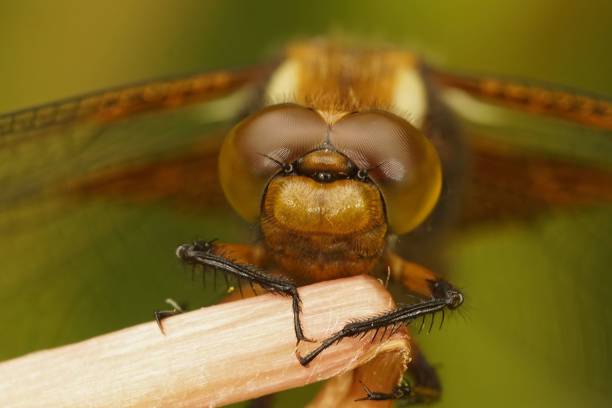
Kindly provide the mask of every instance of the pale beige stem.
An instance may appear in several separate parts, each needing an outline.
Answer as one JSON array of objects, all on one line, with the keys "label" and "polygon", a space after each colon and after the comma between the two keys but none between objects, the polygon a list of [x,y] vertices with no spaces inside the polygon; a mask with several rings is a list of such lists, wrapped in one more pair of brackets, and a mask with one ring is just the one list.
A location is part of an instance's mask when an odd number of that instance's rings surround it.
[{"label": "pale beige stem", "polygon": [[[384,342],[370,342],[371,335],[362,340],[348,339],[324,352],[306,369],[296,360],[290,298],[270,294],[205,308],[164,320],[166,335],[162,335],[153,321],[63,347],[34,353],[0,364],[0,407],[170,407],[219,406],[256,397],[334,377],[366,363],[378,355],[408,356],[408,344],[405,333],[398,333]],[[361,316],[369,316],[392,308],[393,302],[387,291],[374,279],[362,276],[326,282],[301,288],[305,334],[319,340],[340,329],[349,320]],[[299,348],[309,349],[315,345],[306,345]]]}]

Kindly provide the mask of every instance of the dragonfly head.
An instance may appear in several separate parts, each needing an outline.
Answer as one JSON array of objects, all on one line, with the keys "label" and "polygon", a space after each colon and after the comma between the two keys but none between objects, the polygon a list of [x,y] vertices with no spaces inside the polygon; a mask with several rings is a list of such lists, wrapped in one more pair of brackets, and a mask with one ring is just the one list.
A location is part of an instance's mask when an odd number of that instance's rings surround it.
[{"label": "dragonfly head", "polygon": [[248,220],[256,221],[271,204],[292,212],[286,216],[296,220],[323,215],[330,224],[330,230],[336,230],[332,214],[340,216],[361,206],[366,212],[360,216],[378,222],[379,216],[396,234],[406,233],[421,223],[433,209],[440,195],[442,177],[441,164],[434,146],[424,134],[404,119],[386,111],[376,110],[331,115],[325,115],[315,109],[290,103],[269,106],[243,120],[230,133],[223,145],[220,158],[220,171],[221,183],[228,200],[238,213]]}]

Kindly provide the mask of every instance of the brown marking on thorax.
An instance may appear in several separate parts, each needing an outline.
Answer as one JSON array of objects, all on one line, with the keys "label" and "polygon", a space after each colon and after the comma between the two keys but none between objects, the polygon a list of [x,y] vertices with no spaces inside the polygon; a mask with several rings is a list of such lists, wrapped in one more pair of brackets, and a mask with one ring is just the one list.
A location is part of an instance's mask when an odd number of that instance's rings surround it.
[{"label": "brown marking on thorax", "polygon": [[417,63],[413,55],[401,50],[390,48],[348,48],[334,42],[322,41],[295,44],[287,49],[287,58],[299,64],[299,78],[294,97],[296,103],[315,108],[321,111],[334,112],[351,112],[372,109],[387,109],[392,106],[395,88],[399,71]]}]

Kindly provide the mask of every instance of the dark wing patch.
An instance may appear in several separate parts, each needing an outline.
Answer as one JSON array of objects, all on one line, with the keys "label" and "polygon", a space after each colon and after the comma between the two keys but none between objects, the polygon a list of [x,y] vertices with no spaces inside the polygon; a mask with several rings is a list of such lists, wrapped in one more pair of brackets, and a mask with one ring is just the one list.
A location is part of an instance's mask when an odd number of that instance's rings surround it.
[{"label": "dark wing patch", "polygon": [[589,207],[612,203],[612,169],[545,155],[482,140],[471,139],[471,171],[462,206],[463,210],[461,221],[464,225],[515,219],[529,219],[553,210],[559,211]]}]

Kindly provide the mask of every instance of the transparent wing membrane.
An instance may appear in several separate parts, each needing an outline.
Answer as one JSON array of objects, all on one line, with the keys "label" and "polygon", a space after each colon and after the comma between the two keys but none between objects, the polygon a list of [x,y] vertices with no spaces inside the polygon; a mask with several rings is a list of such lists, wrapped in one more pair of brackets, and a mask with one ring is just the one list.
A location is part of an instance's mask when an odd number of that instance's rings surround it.
[{"label": "transparent wing membrane", "polygon": [[474,97],[484,101],[513,109],[538,115],[551,116],[607,130],[612,130],[612,103],[608,97],[587,95],[583,93],[567,90],[560,86],[549,84],[544,84],[533,81],[524,81],[494,77],[482,77],[465,75],[434,69],[430,69],[430,76],[440,86],[460,90]]},{"label": "transparent wing membrane", "polygon": [[[466,170],[470,172],[462,201],[463,214],[461,218],[463,225],[509,220],[529,219],[552,212],[573,211],[612,203],[612,102],[602,97],[587,96],[550,85],[494,78],[468,76],[432,69],[429,73],[440,88],[444,99],[461,118],[465,141],[469,147],[469,162]],[[557,117],[571,123],[556,120]]]},{"label": "transparent wing membrane", "polygon": [[450,91],[446,96],[446,100],[463,119],[464,138],[469,148],[468,178],[462,205],[463,211],[462,220],[464,224],[514,219],[529,219],[552,212],[574,211],[612,204],[612,133],[601,128],[569,123],[514,110],[512,106],[495,106],[467,99]]},{"label": "transparent wing membrane", "polygon": [[[455,112],[460,114],[465,141],[468,145],[467,175],[460,202],[459,219],[447,242],[448,277],[462,289],[467,299],[453,330],[446,326],[441,336],[428,336],[425,340],[430,349],[459,366],[458,375],[479,375],[483,365],[473,362],[474,355],[488,355],[494,362],[498,355],[505,355],[503,366],[520,389],[526,389],[525,372],[534,372],[534,379],[546,377],[556,384],[567,384],[567,371],[585,382],[579,388],[583,396],[605,386],[602,379],[609,376],[609,358],[603,357],[612,322],[606,311],[612,280],[609,273],[610,258],[609,243],[612,238],[612,133],[600,126],[583,126],[591,123],[559,120],[557,115],[542,115],[532,110],[503,103],[494,106],[456,89],[448,100]],[[474,353],[465,357],[454,357],[457,353],[445,353],[449,339],[462,338],[457,347],[467,349],[473,346]],[[541,384],[536,381],[532,395],[542,395]],[[488,345],[482,338],[495,339]]]},{"label": "transparent wing membrane", "polygon": [[[39,129],[3,135],[0,145],[0,251],[3,286],[2,301],[12,305],[0,313],[0,318],[11,330],[11,339],[0,340],[0,360],[39,348],[62,344],[151,319],[151,313],[165,297],[172,295],[192,303],[213,302],[210,297],[222,295],[211,289],[205,294],[182,273],[183,269],[174,256],[175,244],[202,236],[240,241],[236,235],[243,229],[227,208],[217,182],[216,155],[224,132],[252,97],[249,86],[228,92],[225,97],[166,110],[167,105],[147,105],[147,109],[160,108],[154,115],[140,111],[117,120],[94,120],[92,115],[59,125],[58,118]],[[116,299],[127,299],[134,309],[117,315]],[[51,330],[40,330],[40,321]]]},{"label": "transparent wing membrane", "polygon": [[178,107],[197,102],[202,102],[223,96],[264,78],[270,71],[271,66],[262,66],[233,71],[216,71],[165,79],[147,81],[93,92],[0,115],[0,136],[16,133],[38,130],[88,119],[92,119],[102,122],[108,122],[140,112]]}]

